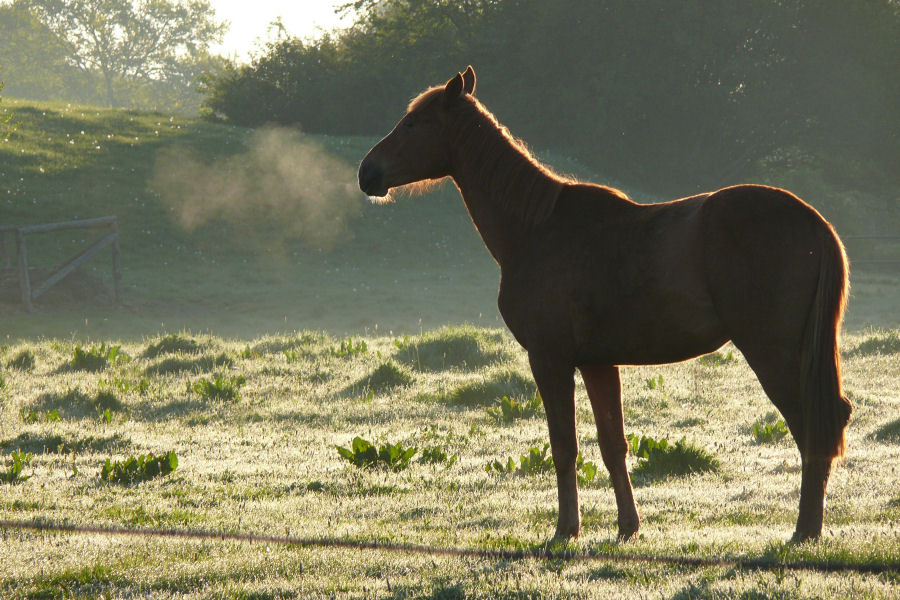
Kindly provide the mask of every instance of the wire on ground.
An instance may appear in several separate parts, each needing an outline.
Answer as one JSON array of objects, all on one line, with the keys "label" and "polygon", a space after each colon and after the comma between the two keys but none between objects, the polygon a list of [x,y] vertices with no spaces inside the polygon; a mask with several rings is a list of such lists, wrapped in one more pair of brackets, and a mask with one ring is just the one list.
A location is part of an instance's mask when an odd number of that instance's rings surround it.
[{"label": "wire on ground", "polygon": [[578,552],[564,549],[558,550],[549,547],[537,549],[476,549],[435,547],[423,545],[326,537],[306,538],[302,537],[192,530],[142,528],[133,529],[110,526],[65,524],[39,520],[33,521],[0,520],[0,529],[48,532],[210,540],[358,550],[363,551],[386,551],[433,555],[481,558],[493,560],[523,560],[528,559],[551,560],[627,562],[667,564],[695,567],[732,567],[743,570],[805,570],[823,572],[853,572],[873,574],[900,572],[900,562],[874,563],[850,563],[842,561],[788,561],[765,558],[737,557],[692,557],[668,555],[615,554],[598,551]]}]

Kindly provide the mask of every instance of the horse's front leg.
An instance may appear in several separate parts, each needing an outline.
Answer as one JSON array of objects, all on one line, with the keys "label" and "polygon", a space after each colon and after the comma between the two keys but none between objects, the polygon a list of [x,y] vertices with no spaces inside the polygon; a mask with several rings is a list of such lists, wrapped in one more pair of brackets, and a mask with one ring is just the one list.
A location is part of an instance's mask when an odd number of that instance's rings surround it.
[{"label": "horse's front leg", "polygon": [[591,404],[598,432],[598,439],[604,463],[608,470],[614,489],[618,512],[618,538],[627,540],[637,532],[640,526],[640,521],[634,500],[632,487],[626,464],[628,445],[625,436],[619,370],[616,366],[581,366],[580,369]]},{"label": "horse's front leg", "polygon": [[559,539],[573,538],[579,536],[581,524],[576,475],[576,462],[578,451],[575,416],[574,391],[574,367],[563,364],[538,354],[529,352],[529,359],[534,377],[542,398],[548,422],[550,441],[557,479],[559,508],[557,527],[554,538]]}]

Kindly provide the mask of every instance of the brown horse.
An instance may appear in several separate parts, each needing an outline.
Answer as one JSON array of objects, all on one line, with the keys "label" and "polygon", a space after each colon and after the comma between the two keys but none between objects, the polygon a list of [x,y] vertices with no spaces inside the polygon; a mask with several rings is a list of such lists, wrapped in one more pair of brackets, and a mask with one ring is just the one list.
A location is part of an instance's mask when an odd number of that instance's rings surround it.
[{"label": "brown horse", "polygon": [[394,129],[367,154],[359,168],[359,185],[368,196],[385,196],[392,187],[452,176],[476,227],[501,270],[498,306],[507,326],[526,351],[546,412],[558,487],[559,512],[555,537],[577,537],[581,526],[576,479],[577,445],[574,397],[574,370],[579,368],[592,406],[603,460],[610,473],[618,508],[618,537],[626,539],[637,533],[640,524],[628,472],[618,365],[669,363],[712,352],[730,339],[741,350],[768,395],[784,417],[802,456],[801,494],[794,541],[819,537],[823,524],[825,491],[833,459],[843,455],[851,405],[841,392],[838,338],[848,287],[846,255],[834,229],[814,209],[787,191],[755,185],[741,185],[660,204],[639,205],[618,190],[559,177],[543,166],[474,98],[475,74],[471,68],[417,97]]}]

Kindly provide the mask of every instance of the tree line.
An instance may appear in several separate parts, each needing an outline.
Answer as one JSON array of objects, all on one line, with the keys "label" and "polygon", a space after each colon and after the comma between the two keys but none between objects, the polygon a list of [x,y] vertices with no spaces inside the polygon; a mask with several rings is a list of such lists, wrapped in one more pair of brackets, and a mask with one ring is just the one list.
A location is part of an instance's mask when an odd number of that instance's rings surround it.
[{"label": "tree line", "polygon": [[197,111],[202,99],[198,91],[198,78],[203,74],[213,73],[224,65],[225,60],[209,53],[210,44],[220,40],[228,25],[216,20],[212,4],[206,0],[15,0],[0,6],[0,65],[9,94],[22,97],[80,102],[113,106],[135,106],[170,110]]},{"label": "tree line", "polygon": [[513,132],[534,144],[570,150],[584,161],[623,180],[643,182],[649,191],[673,193],[732,183],[763,169],[795,168],[799,164],[857,186],[884,188],[898,183],[900,109],[900,5],[894,0],[794,2],[779,0],[639,0],[359,0],[343,6],[357,15],[353,27],[312,40],[285,37],[271,42],[251,64],[231,65],[207,82],[207,107],[218,117],[237,124],[254,126],[269,122],[299,125],[305,131],[338,134],[384,134],[399,116],[408,99],[427,85],[439,83],[471,63],[479,75],[478,95]]}]

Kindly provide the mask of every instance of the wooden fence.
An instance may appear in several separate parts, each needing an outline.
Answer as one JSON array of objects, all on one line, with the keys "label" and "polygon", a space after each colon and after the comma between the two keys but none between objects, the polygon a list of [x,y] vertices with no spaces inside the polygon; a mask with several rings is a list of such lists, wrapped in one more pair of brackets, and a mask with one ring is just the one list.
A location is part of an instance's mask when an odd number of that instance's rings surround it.
[{"label": "wooden fence", "polygon": [[[112,246],[112,269],[115,299],[117,304],[121,302],[121,257],[116,216],[18,227],[14,226],[0,226],[0,257],[4,269],[12,269],[11,256],[7,249],[7,237],[15,237],[18,278],[22,302],[28,312],[33,311],[33,302],[50,288],[70,274],[77,268],[95,256],[107,246]],[[30,279],[28,265],[26,239],[27,235],[74,229],[96,229],[105,230],[105,234],[59,267],[44,281],[34,288]]]}]

